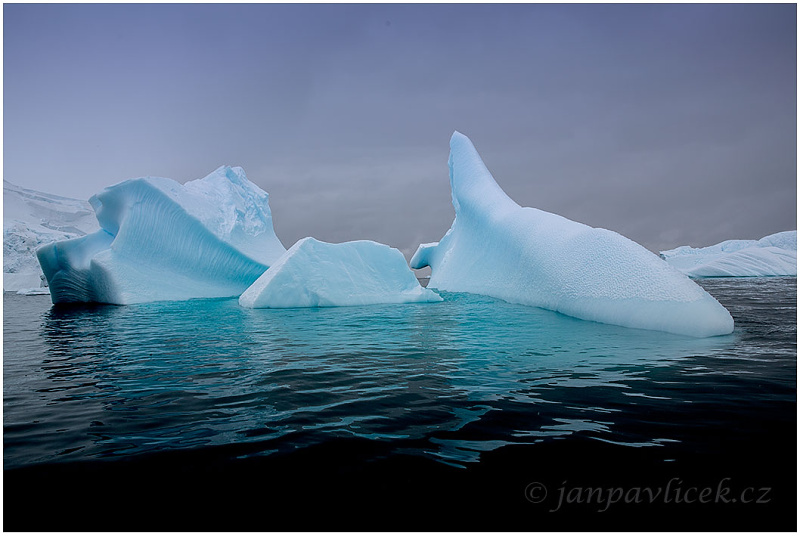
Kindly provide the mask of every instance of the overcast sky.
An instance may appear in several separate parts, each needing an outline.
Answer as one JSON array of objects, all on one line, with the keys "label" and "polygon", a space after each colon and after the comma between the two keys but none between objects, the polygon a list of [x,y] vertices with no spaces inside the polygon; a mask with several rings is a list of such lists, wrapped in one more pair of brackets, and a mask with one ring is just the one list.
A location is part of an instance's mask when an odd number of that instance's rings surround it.
[{"label": "overcast sky", "polygon": [[418,243],[439,240],[453,220],[447,165],[450,136],[455,129],[470,137],[501,187],[519,204],[544,209],[593,226],[612,229],[655,251],[685,244],[701,246],[732,238],[754,238],[797,227],[796,5],[792,4],[562,5],[521,4],[499,5],[173,4],[4,4],[3,178],[24,187],[85,199],[107,185],[138,176],[166,176],[182,182],[202,177],[224,164],[242,166],[250,179],[269,193],[276,233],[287,248],[305,235],[332,242],[371,238],[412,254]]}]

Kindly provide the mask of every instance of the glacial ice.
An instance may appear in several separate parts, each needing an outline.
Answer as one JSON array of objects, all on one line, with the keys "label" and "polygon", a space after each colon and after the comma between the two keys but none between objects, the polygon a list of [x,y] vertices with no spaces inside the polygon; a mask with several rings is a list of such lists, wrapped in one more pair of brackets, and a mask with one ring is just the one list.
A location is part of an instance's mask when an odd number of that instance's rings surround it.
[{"label": "glacial ice", "polygon": [[98,226],[89,202],[54,195],[20,187],[4,179],[3,187],[3,290],[27,294],[47,293],[46,281],[36,255],[36,249],[45,244],[78,237],[97,230]]},{"label": "glacial ice", "polygon": [[776,233],[757,240],[728,240],[715,245],[701,248],[695,248],[684,246],[661,252],[661,257],[668,263],[692,278],[715,277],[797,276],[797,230]]},{"label": "glacial ice", "polygon": [[510,302],[541,307],[582,319],[636,328],[656,330],[699,337],[727,334],[733,331],[733,320],[728,311],[693,281],[640,245],[612,231],[591,227],[539,209],[521,207],[507,196],[494,180],[470,140],[456,131],[451,138],[449,163],[452,200],[456,215],[453,224],[440,242],[421,245],[411,260],[411,268],[432,267],[429,289],[489,295]]},{"label": "glacial ice", "polygon": [[298,241],[240,296],[239,305],[251,308],[321,307],[443,301],[438,294],[421,286],[400,251],[383,244],[365,240],[334,244],[319,241],[313,238],[305,238]]},{"label": "glacial ice", "polygon": [[184,185],[170,179],[150,177],[127,180],[106,189],[89,199],[101,230],[85,236],[43,246],[36,251],[50,288],[53,303],[74,302],[91,302],[126,304],[153,301],[238,296],[286,251],[274,233],[267,193],[249,181],[241,168],[223,166],[202,179],[188,182]]}]

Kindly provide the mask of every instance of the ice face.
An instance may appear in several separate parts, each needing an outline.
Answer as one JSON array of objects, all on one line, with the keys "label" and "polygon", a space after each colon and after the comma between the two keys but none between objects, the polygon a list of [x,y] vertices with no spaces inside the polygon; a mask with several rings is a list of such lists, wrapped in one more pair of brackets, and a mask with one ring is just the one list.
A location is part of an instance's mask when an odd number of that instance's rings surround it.
[{"label": "ice face", "polygon": [[293,246],[241,295],[239,302],[243,307],[258,308],[318,307],[443,301],[436,293],[420,286],[399,250],[371,241],[356,241],[337,244],[325,243],[312,238],[304,238]]},{"label": "ice face", "polygon": [[708,277],[797,276],[797,231],[786,231],[767,236],[759,240],[728,240],[715,245],[702,248],[683,246],[670,250],[661,252],[661,256],[671,265],[693,278]]},{"label": "ice face", "polygon": [[732,333],[733,321],[728,311],[700,287],[647,249],[614,232],[590,227],[538,209],[521,207],[508,197],[497,184],[468,138],[457,132],[451,137],[449,162],[452,199],[457,217],[439,244],[423,244],[411,260],[412,268],[432,267],[429,288],[487,295],[511,302],[541,307],[582,319],[636,328],[649,329],[700,337]]},{"label": "ice face", "polygon": [[112,186],[89,199],[101,229],[87,236],[43,246],[36,252],[50,287],[53,303],[74,302],[92,302],[124,304],[164,300],[238,296],[264,272],[285,250],[273,230],[267,194],[247,180],[242,168],[221,167],[206,177],[183,185],[166,178],[137,178]]}]

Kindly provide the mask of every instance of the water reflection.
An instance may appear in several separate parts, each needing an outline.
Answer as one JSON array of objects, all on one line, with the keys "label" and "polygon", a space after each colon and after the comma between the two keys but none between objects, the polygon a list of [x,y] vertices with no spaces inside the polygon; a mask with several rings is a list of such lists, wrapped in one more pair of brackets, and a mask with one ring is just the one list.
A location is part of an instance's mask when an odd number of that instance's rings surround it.
[{"label": "water reflection", "polygon": [[446,294],[444,303],[319,309],[255,310],[240,308],[235,300],[198,300],[125,306],[52,307],[43,315],[37,335],[39,347],[14,362],[15,375],[30,369],[33,379],[21,389],[5,386],[5,467],[50,460],[129,455],[161,449],[259,441],[277,450],[312,444],[334,436],[353,436],[398,441],[398,448],[458,463],[475,460],[480,452],[513,442],[535,442],[576,433],[633,445],[656,445],[679,439],[647,426],[629,426],[640,419],[642,408],[657,411],[686,398],[686,389],[674,383],[675,364],[692,357],[730,352],[738,336],[697,339],[581,321],[547,311],[465,294]]}]

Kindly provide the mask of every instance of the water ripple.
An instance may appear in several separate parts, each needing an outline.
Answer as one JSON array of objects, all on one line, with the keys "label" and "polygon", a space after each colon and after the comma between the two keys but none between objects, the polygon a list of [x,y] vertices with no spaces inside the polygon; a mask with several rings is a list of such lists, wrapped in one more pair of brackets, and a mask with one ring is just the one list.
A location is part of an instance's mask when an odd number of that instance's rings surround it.
[{"label": "water ripple", "polygon": [[775,278],[744,281],[714,280],[701,282],[733,313],[737,329],[731,336],[697,339],[581,321],[555,313],[473,295],[444,293],[444,303],[321,309],[245,310],[234,300],[197,300],[128,306],[50,307],[46,297],[4,296],[4,466],[8,468],[55,460],[91,459],[235,443],[264,444],[262,455],[342,437],[419,442],[412,451],[455,466],[477,460],[482,453],[504,445],[548,441],[573,435],[636,448],[691,444],[697,430],[734,430],[746,411],[756,415],[777,403],[794,404],[796,384],[796,279]]}]

